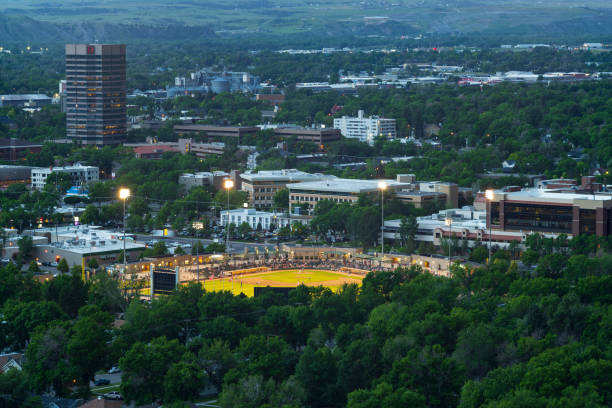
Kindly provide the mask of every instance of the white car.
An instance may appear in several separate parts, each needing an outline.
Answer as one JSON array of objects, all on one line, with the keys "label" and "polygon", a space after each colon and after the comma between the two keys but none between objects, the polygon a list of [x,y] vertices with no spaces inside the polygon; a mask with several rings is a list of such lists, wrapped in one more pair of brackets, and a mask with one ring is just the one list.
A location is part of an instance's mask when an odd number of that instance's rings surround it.
[{"label": "white car", "polygon": [[120,400],[122,399],[121,394],[117,391],[113,391],[108,393],[103,394],[103,397],[106,399],[116,400]]},{"label": "white car", "polygon": [[111,368],[108,372],[109,374],[120,373],[121,371],[119,367],[115,366]]}]

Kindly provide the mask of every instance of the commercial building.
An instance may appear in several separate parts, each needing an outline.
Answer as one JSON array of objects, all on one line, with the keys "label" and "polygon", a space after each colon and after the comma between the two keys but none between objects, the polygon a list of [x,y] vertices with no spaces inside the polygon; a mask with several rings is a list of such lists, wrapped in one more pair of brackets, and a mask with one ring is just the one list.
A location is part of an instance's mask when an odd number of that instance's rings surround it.
[{"label": "commercial building", "polygon": [[164,153],[171,152],[179,152],[179,148],[162,144],[161,144],[159,145],[151,145],[135,146],[132,148],[134,153],[134,157],[137,158],[153,160],[157,160],[161,159]]},{"label": "commercial building", "polygon": [[179,176],[178,183],[186,187],[184,188],[188,191],[195,187],[213,186],[217,189],[221,189],[223,186],[223,180],[230,178],[230,174],[226,172],[218,171],[208,172],[185,173]]},{"label": "commercial building", "polygon": [[188,124],[186,125],[175,125],[174,129],[179,135],[198,134],[203,134],[209,137],[231,137],[240,139],[244,136],[255,136],[260,129],[257,127],[223,126],[202,125],[194,124]]},{"label": "commercial building", "polygon": [[411,188],[411,184],[393,180],[367,180],[332,178],[326,178],[319,181],[302,182],[288,185],[290,208],[297,206],[307,208],[311,207],[314,208],[319,201],[330,200],[339,203],[352,203],[357,202],[361,194],[380,194],[379,184],[381,181],[385,183],[387,191],[398,191]]},{"label": "commercial building", "polygon": [[[59,262],[60,258],[66,259],[69,266],[87,264],[90,259],[96,259],[101,266],[115,263],[119,254],[123,251],[124,245],[122,234],[108,231],[92,226],[67,226],[66,227],[38,229],[34,231],[36,235],[47,237],[49,244],[38,245],[34,246],[34,255],[42,262]],[[135,261],[145,248],[144,244],[135,242],[128,236],[125,243],[127,261]]]},{"label": "commercial building", "polygon": [[40,153],[42,149],[42,144],[29,142],[29,141],[12,138],[10,139],[0,139],[0,160],[14,162],[21,160],[25,160],[27,155],[30,153]]},{"label": "commercial building", "polygon": [[46,183],[47,177],[52,173],[66,173],[70,175],[73,185],[83,185],[99,181],[99,168],[94,166],[85,166],[78,164],[73,166],[42,168],[32,168],[31,173],[31,181],[33,189],[42,190]]},{"label": "commercial building", "polygon": [[307,181],[320,180],[328,176],[317,174],[312,174],[292,169],[286,169],[282,170],[277,170],[253,172],[247,172],[241,175],[242,183],[242,190],[249,193],[249,203],[251,207],[258,208],[267,208],[273,206],[273,198],[276,192],[292,184]]},{"label": "commercial building", "polygon": [[391,119],[381,118],[377,116],[364,117],[364,111],[359,109],[357,118],[344,116],[341,118],[334,119],[334,128],[339,129],[344,137],[355,139],[373,145],[375,137],[382,137],[390,139],[394,139],[397,135],[396,130],[396,123],[395,119]]},{"label": "commercial building", "polygon": [[0,165],[0,188],[6,188],[8,185],[20,183],[29,185],[31,181],[31,172],[34,167],[26,166]]},{"label": "commercial building", "polygon": [[290,217],[287,213],[258,211],[250,208],[245,209],[225,210],[221,211],[221,225],[227,225],[228,221],[228,212],[229,214],[229,223],[238,226],[245,222],[254,230],[271,230],[284,227],[297,222],[307,223],[310,220],[307,220],[302,217]]},{"label": "commercial building", "polygon": [[7,107],[30,108],[39,108],[48,105],[52,103],[52,98],[46,95],[42,94],[10,94],[8,95],[0,95],[0,107]]},{"label": "commercial building", "polygon": [[341,138],[341,133],[340,129],[330,128],[312,128],[290,127],[279,127],[273,130],[276,136],[296,137],[299,140],[312,142],[318,145],[324,145],[330,142],[340,140]]},{"label": "commercial building", "polygon": [[[489,200],[481,192],[477,197],[473,206],[444,210],[429,216],[417,218],[418,226],[416,240],[439,245],[443,238],[453,237],[467,241],[467,246],[472,246],[477,242],[491,242],[493,246],[504,247],[514,241],[523,243],[528,235],[536,233],[549,237],[555,237],[561,234],[572,236],[583,234],[593,234],[606,237],[612,233],[612,193],[591,192],[587,193],[565,190],[569,186],[560,180],[551,180],[552,189],[532,188],[522,190],[517,186],[495,191]],[[385,239],[395,240],[399,239],[401,220],[385,220],[384,227]]]},{"label": "commercial building", "polygon": [[608,236],[612,231],[612,194],[593,192],[589,193],[575,192],[560,192],[554,189],[549,190],[535,188],[509,192],[503,191],[495,191],[492,199],[487,201],[487,221],[494,231],[521,231],[529,233],[534,232],[575,235],[582,234],[595,234],[599,236]]},{"label": "commercial building", "polygon": [[114,45],[106,44],[66,44],[66,81],[65,102],[67,117],[67,138],[78,144],[102,146],[119,144],[125,141],[127,134],[126,101],[126,46],[121,44]]}]

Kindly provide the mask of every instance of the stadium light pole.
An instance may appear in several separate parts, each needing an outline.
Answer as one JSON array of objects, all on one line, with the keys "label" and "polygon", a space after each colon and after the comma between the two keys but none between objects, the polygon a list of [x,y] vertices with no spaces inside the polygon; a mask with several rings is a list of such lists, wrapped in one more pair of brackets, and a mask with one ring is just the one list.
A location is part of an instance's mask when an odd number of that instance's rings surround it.
[{"label": "stadium light pole", "polygon": [[119,191],[119,198],[123,200],[123,263],[124,265],[123,272],[125,275],[127,266],[126,258],[126,202],[130,195],[130,189],[126,188],[121,188]]},{"label": "stadium light pole", "polygon": [[381,263],[384,256],[384,193],[387,188],[387,183],[384,181],[379,181],[378,184],[378,188],[381,192]]},{"label": "stadium light pole", "polygon": [[445,224],[450,227],[449,228],[449,237],[448,244],[449,248],[448,253],[448,264],[449,271],[450,273],[451,259],[451,250],[452,240],[451,242],[452,234],[452,218],[448,217],[445,220]]},{"label": "stadium light pole", "polygon": [[224,182],[224,187],[227,191],[227,212],[226,233],[226,251],[229,256],[230,251],[229,240],[229,222],[230,218],[229,215],[230,194],[229,196],[230,190],[234,187],[234,183],[232,179],[226,179]]},{"label": "stadium light pole", "polygon": [[491,202],[493,199],[495,195],[494,196],[494,191],[491,189],[487,189],[485,192],[485,197],[487,201],[488,207],[487,205],[488,214],[489,232],[489,236],[488,255],[487,264],[490,264],[491,256],[491,228],[492,220]]}]

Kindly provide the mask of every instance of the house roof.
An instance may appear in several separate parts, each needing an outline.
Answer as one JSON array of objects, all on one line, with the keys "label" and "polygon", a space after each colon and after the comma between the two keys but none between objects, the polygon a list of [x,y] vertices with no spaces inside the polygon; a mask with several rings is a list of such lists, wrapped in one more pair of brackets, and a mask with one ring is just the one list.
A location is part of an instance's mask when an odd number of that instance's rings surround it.
[{"label": "house roof", "polygon": [[123,401],[119,400],[96,399],[91,400],[80,406],[80,408],[121,408],[123,404]]},{"label": "house roof", "polygon": [[13,362],[17,363],[20,367],[22,365],[24,357],[24,355],[20,353],[9,353],[5,354],[0,354],[0,372],[4,372],[6,366],[6,369],[10,368],[10,366],[14,366],[10,363]]},{"label": "house roof", "polygon": [[177,152],[180,150],[176,147],[165,145],[153,145],[149,146],[139,146],[133,147],[134,154],[147,154],[167,152]]}]

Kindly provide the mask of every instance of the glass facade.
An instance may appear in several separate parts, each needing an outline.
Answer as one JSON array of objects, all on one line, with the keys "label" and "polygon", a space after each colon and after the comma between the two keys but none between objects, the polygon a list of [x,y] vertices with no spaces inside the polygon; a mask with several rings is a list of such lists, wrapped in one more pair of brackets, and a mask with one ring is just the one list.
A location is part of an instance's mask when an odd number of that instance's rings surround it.
[{"label": "glass facade", "polygon": [[546,231],[572,234],[572,228],[573,212],[571,206],[563,206],[534,204],[505,202],[504,207],[504,214],[505,228],[511,230],[523,230]]},{"label": "glass facade", "polygon": [[596,234],[596,210],[580,209],[580,234]]}]

